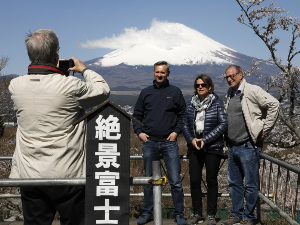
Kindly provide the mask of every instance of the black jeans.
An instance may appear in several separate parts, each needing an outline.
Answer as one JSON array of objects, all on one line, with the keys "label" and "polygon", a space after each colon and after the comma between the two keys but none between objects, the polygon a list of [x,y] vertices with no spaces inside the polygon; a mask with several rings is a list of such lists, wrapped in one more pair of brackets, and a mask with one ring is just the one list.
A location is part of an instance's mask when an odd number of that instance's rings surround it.
[{"label": "black jeans", "polygon": [[60,215],[60,220],[62,225],[85,225],[85,186],[54,186],[52,187],[21,187],[21,197],[23,209],[24,221],[24,225],[51,225],[56,212],[57,210]]},{"label": "black jeans", "polygon": [[219,169],[221,158],[221,154],[211,154],[207,153],[202,150],[193,150],[189,152],[189,165],[190,181],[190,185],[192,201],[192,205],[194,214],[198,214],[202,217],[202,191],[201,187],[202,175],[202,171],[205,163],[206,172],[207,192],[207,215],[215,215],[217,211],[218,189],[218,182],[217,177]]}]

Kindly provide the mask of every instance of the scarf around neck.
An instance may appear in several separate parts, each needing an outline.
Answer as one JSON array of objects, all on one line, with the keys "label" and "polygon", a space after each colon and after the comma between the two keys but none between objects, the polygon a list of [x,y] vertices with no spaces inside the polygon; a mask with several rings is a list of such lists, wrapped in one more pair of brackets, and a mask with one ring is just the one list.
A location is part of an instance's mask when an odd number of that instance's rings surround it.
[{"label": "scarf around neck", "polygon": [[195,123],[196,131],[197,134],[202,134],[204,130],[204,124],[206,111],[210,106],[214,100],[215,99],[215,95],[213,94],[209,94],[201,103],[197,94],[193,96],[191,100],[191,103],[195,109],[196,113]]}]

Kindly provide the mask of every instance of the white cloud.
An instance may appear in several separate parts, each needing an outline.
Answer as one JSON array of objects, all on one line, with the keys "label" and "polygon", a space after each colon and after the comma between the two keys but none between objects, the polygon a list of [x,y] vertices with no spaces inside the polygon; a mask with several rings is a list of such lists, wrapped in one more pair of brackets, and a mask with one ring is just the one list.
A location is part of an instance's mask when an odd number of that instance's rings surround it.
[{"label": "white cloud", "polygon": [[154,19],[151,24],[150,28],[144,30],[140,30],[135,27],[128,28],[124,28],[124,33],[117,36],[108,37],[102,38],[98,40],[87,40],[85,43],[81,43],[79,47],[92,49],[97,48],[118,49],[122,49],[127,48],[131,46],[140,44],[148,46],[157,46],[163,49],[170,49],[180,45],[185,44],[189,41],[189,38],[184,35],[183,29],[179,26],[174,29],[174,23],[165,22]]}]

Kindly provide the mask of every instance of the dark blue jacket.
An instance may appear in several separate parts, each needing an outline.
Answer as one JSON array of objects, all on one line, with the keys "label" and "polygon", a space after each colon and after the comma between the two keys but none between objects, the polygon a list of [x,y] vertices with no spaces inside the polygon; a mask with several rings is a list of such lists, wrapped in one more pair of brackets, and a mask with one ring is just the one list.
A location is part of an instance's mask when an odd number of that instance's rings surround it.
[{"label": "dark blue jacket", "polygon": [[[204,149],[209,152],[209,151],[214,152],[218,151],[222,151],[223,145],[224,147],[223,135],[227,129],[228,123],[224,105],[222,101],[218,97],[215,93],[215,99],[209,108],[206,110],[204,126],[203,138],[202,138],[205,144]],[[191,142],[196,137],[195,128],[195,118],[196,116],[195,109],[192,105],[190,99],[184,115],[183,124],[183,133],[187,142],[188,149],[191,150],[195,150],[195,149]]]},{"label": "dark blue jacket", "polygon": [[158,84],[154,79],[153,85],[146,88],[142,90],[139,96],[134,109],[133,117],[142,122],[145,125],[142,127],[137,123],[133,121],[133,127],[136,134],[138,135],[143,132],[150,136],[149,139],[155,141],[165,141],[172,132],[180,133],[182,129],[182,122],[186,104],[180,89],[174,86],[170,85],[168,81],[162,84]]}]

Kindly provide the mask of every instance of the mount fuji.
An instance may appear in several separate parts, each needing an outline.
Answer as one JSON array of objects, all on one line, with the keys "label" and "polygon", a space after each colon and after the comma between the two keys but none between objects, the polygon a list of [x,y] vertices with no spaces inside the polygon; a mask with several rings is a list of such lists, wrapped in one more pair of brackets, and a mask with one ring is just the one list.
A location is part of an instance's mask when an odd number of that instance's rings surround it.
[{"label": "mount fuji", "polygon": [[[152,24],[151,28],[145,31],[148,35],[141,35],[132,39],[119,37],[118,39],[130,41],[124,45],[119,45],[125,48],[116,50],[104,56],[101,60],[101,65],[106,67],[118,65],[122,63],[133,66],[138,65],[144,65],[152,66],[156,61],[163,60],[167,61],[173,65],[193,65],[216,64],[222,64],[230,62],[236,52],[233,50],[213,40],[197,31],[178,23],[170,23],[155,21]],[[139,35],[140,33],[135,30],[127,30],[125,34],[132,33]]]},{"label": "mount fuji", "polygon": [[[85,62],[87,66],[101,74],[111,87],[112,94],[135,95],[139,93],[141,89],[152,84],[153,76],[153,64],[158,61],[163,60],[169,63],[171,72],[169,77],[170,83],[181,88],[184,94],[191,95],[193,92],[193,83],[196,76],[200,73],[204,73],[212,77],[215,84],[215,88],[216,92],[225,92],[228,87],[226,82],[219,78],[224,72],[224,69],[230,64],[236,64],[240,66],[244,69],[251,69],[250,63],[254,57],[247,56],[227,47],[220,43],[215,41],[196,30],[190,28],[182,24],[165,22],[153,20],[150,28],[143,30],[139,30],[136,28],[125,28],[124,33],[117,36],[113,35],[111,38],[89,41],[80,45],[84,48],[110,48],[115,50],[101,57],[91,60]],[[279,70],[272,64],[263,64],[260,73],[264,75],[276,74]],[[254,75],[246,78],[253,81]]]}]

